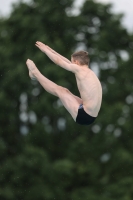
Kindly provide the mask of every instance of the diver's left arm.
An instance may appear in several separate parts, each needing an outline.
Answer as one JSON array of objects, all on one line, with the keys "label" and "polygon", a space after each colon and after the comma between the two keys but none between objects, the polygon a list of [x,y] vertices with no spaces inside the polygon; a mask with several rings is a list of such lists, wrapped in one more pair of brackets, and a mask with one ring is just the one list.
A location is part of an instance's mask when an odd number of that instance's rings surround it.
[{"label": "diver's left arm", "polygon": [[58,55],[54,53],[48,48],[47,47],[46,45],[41,45],[40,43],[36,43],[36,46],[48,56],[50,60],[51,59],[56,65],[58,65],[63,68],[74,73],[76,73],[79,69],[81,67],[77,66],[79,65],[73,64],[71,62],[69,63],[65,61]]}]

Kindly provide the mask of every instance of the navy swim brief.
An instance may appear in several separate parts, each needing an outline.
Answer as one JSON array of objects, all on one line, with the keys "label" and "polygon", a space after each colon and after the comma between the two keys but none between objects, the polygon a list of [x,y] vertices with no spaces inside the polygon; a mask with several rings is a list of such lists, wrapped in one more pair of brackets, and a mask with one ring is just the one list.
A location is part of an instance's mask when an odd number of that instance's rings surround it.
[{"label": "navy swim brief", "polygon": [[84,111],[83,105],[82,103],[79,107],[77,116],[76,121],[78,124],[85,125],[89,125],[93,123],[95,121],[96,117],[93,117],[88,114]]}]

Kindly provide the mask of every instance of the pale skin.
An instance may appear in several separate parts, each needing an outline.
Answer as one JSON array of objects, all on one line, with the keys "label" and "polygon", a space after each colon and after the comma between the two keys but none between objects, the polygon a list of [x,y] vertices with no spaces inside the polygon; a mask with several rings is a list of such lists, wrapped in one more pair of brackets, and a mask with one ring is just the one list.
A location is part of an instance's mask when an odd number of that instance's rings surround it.
[{"label": "pale skin", "polygon": [[74,73],[76,78],[78,89],[81,97],[76,96],[71,93],[68,89],[58,85],[51,81],[41,74],[41,73],[37,68],[33,61],[32,61],[28,59],[26,62],[27,66],[29,70],[29,76],[33,79],[37,79],[44,89],[51,94],[57,96],[61,101],[64,106],[71,115],[75,122],[78,113],[78,109],[81,103],[82,105],[83,103],[83,107],[86,113],[93,117],[97,117],[101,106],[102,98],[102,90],[100,82],[96,75],[95,75],[93,71],[88,68],[88,65],[80,65],[80,64],[77,60],[75,61],[72,57],[70,62],[67,58],[66,58],[62,56],[48,46],[42,43],[37,41],[35,45],[44,53],[57,65],[65,69]]}]

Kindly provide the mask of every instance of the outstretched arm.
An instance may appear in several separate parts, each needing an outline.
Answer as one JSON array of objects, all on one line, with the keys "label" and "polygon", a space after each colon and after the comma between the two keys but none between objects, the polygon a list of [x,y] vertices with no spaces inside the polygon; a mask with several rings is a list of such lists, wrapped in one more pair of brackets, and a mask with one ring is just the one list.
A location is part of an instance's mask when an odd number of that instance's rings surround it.
[{"label": "outstretched arm", "polygon": [[56,64],[65,69],[69,71],[73,71],[71,72],[76,73],[79,69],[81,67],[77,66],[79,65],[73,64],[68,60],[56,52],[46,45],[40,42],[36,42],[36,44],[35,45],[43,52]]},{"label": "outstretched arm", "polygon": [[70,60],[69,60],[58,53],[48,46],[42,43],[43,42],[38,42],[37,40],[36,45],[41,51],[45,53],[46,48],[50,50],[53,54],[55,54],[66,62],[70,64],[71,63]]},{"label": "outstretched arm", "polygon": [[70,60],[69,60],[58,53],[52,49],[48,46],[46,47],[53,53],[57,55],[65,61],[70,64],[71,63]]}]

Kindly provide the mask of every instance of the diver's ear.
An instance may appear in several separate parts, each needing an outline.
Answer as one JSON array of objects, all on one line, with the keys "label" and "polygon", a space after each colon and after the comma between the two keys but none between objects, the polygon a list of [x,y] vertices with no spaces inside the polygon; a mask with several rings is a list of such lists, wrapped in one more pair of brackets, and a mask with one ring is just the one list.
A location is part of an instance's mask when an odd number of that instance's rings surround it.
[{"label": "diver's ear", "polygon": [[74,64],[80,65],[79,61],[77,60],[73,60],[75,59],[71,58],[71,62]]},{"label": "diver's ear", "polygon": [[76,64],[74,59],[73,58],[72,56],[71,58],[71,62],[74,64]]},{"label": "diver's ear", "polygon": [[79,61],[77,60],[73,61],[76,63],[74,64],[80,65]]}]

